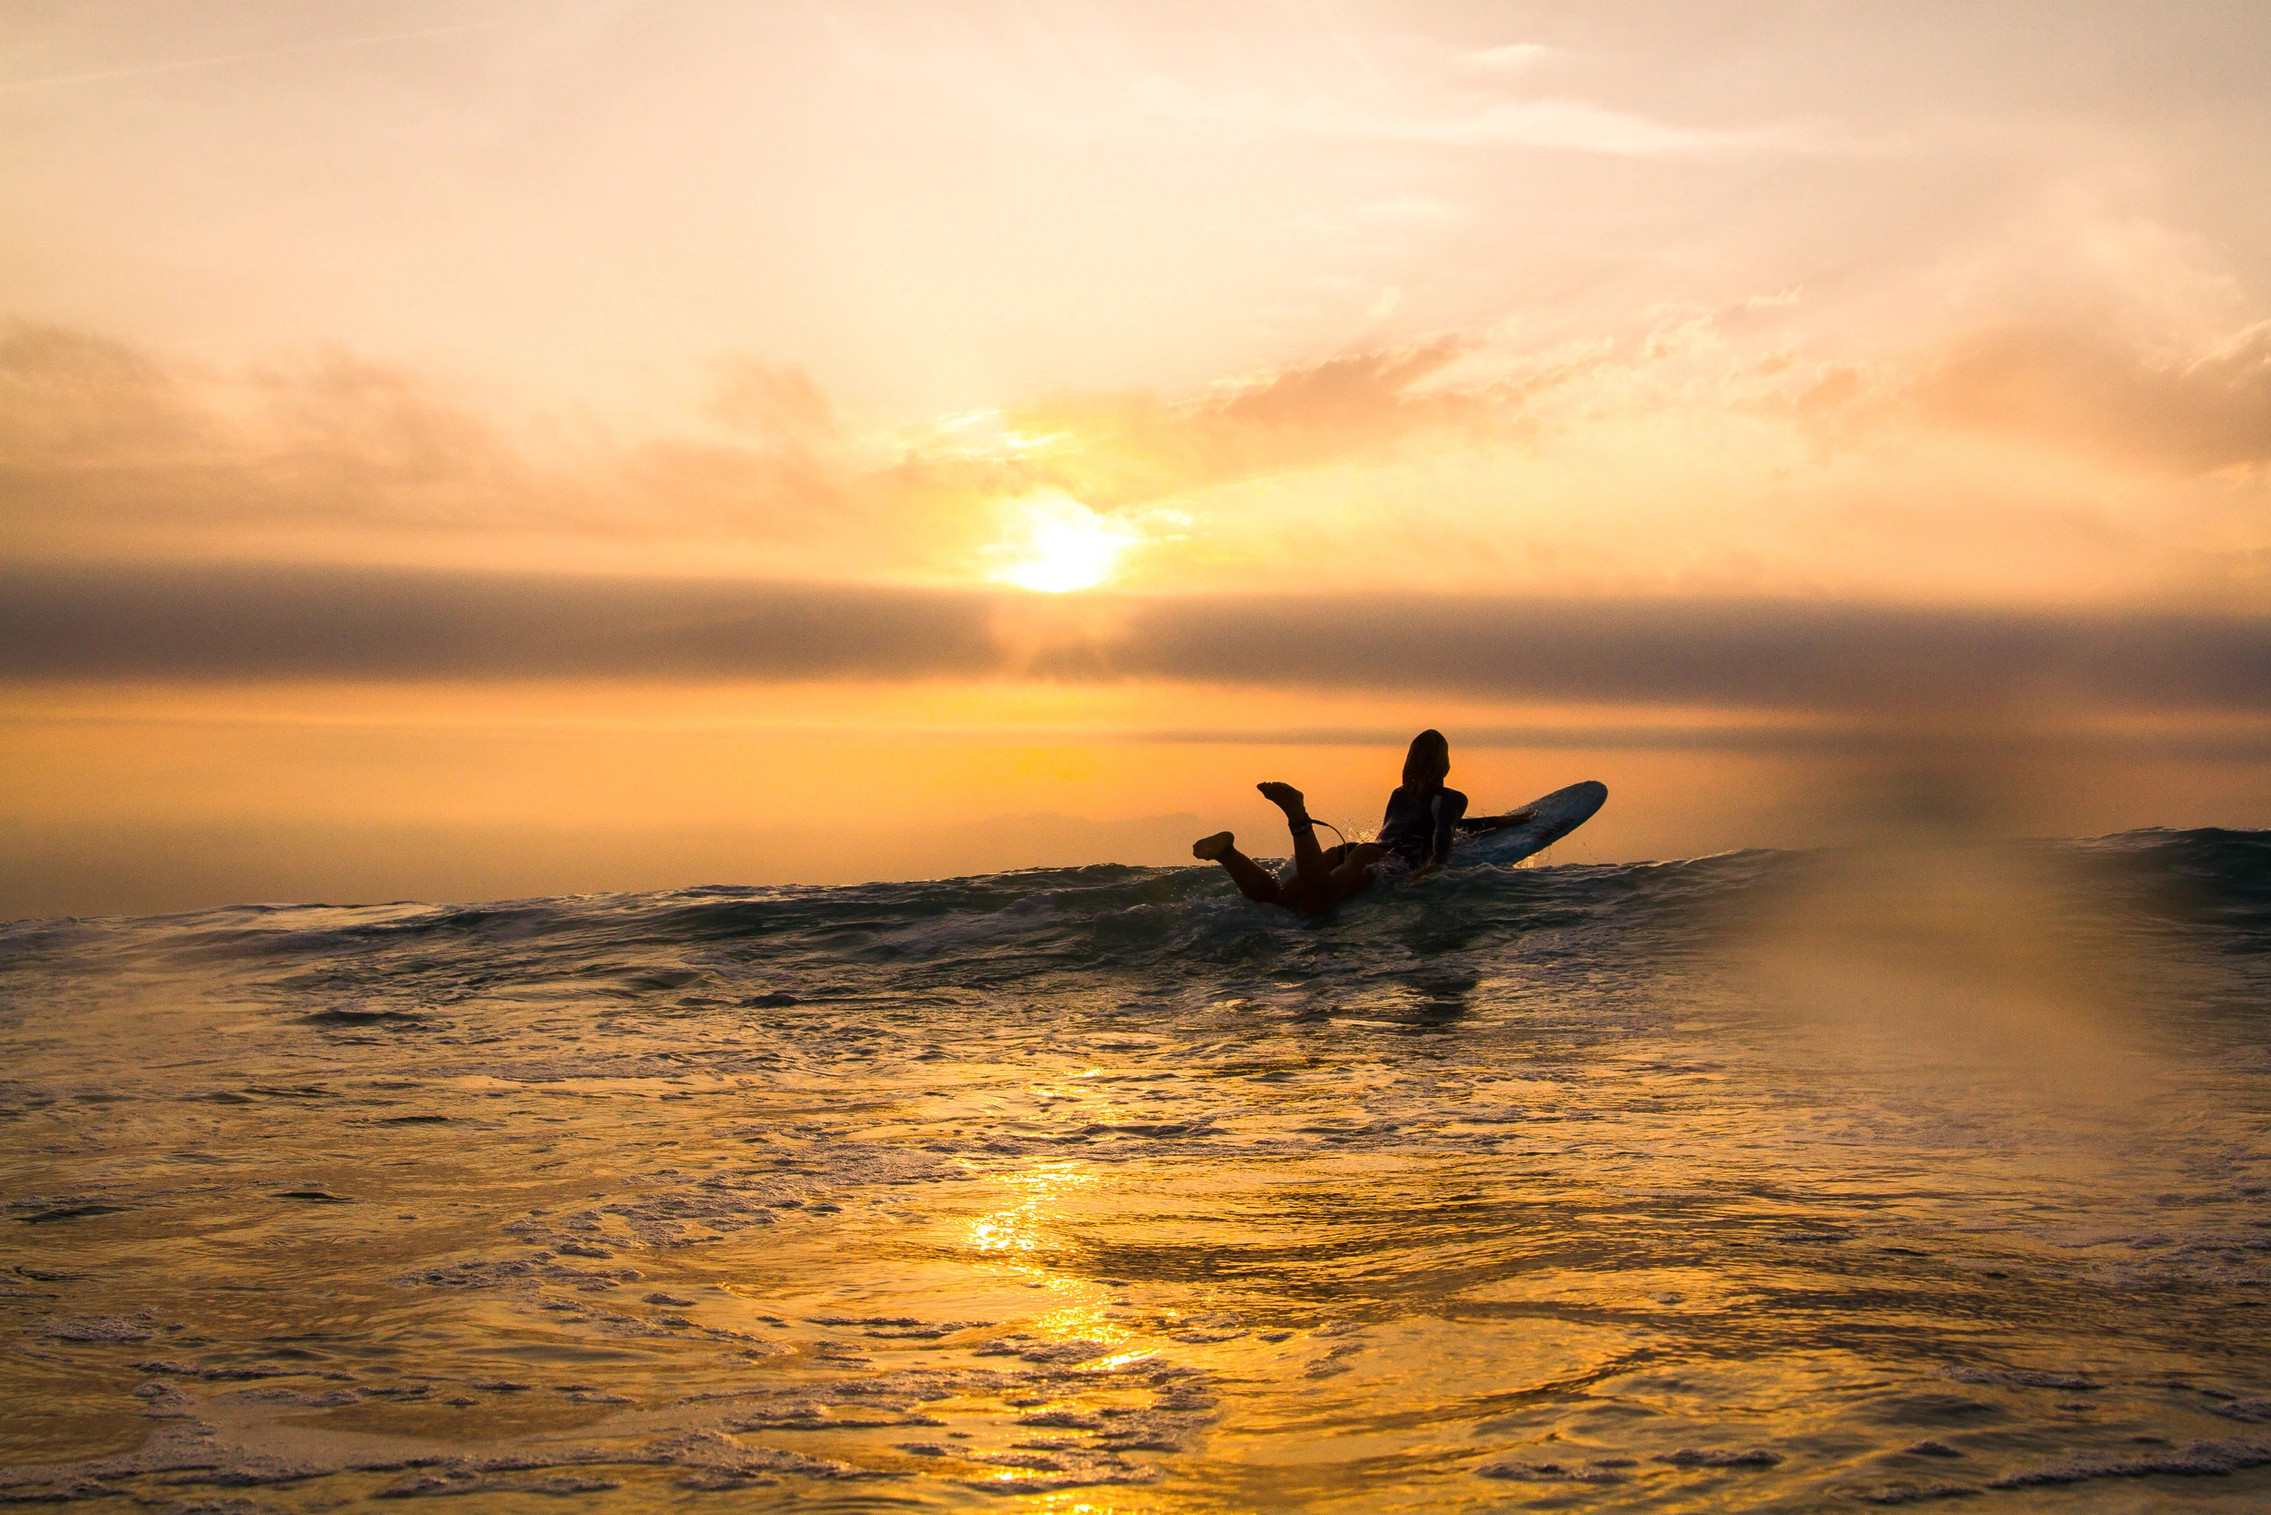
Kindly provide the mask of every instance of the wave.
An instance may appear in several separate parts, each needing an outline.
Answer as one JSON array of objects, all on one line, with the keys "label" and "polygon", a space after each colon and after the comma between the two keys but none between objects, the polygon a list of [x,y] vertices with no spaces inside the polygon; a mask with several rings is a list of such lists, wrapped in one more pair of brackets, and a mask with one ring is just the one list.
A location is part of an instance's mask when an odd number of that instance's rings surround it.
[{"label": "wave", "polygon": [[[28,921],[0,927],[0,957],[62,961],[97,947],[154,966],[236,967],[308,988],[307,975],[358,963],[390,1000],[520,982],[607,996],[733,996],[791,1002],[881,977],[903,992],[935,988],[1064,990],[1132,977],[1162,987],[1389,970],[1517,950],[1529,962],[1667,962],[1805,885],[1840,853],[1750,850],[1676,861],[1517,867],[1455,866],[1419,885],[1380,886],[1319,921],[1242,900],[1215,867],[1152,868],[1110,864],[847,886],[725,886],[454,905],[243,905],[139,919]],[[2271,831],[2145,829],[2096,839],[1997,844],[1999,852],[2060,869],[2087,910],[2136,928],[2173,932],[2226,955],[2271,953]]]}]

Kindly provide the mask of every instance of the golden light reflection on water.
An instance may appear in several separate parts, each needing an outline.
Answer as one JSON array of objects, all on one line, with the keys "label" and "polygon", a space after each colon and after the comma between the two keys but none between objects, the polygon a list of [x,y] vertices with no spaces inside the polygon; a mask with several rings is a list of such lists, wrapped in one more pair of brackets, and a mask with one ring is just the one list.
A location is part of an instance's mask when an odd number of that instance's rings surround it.
[{"label": "golden light reflection on water", "polygon": [[[1239,942],[1166,1004],[1133,974],[1107,996],[1076,979],[1011,1006],[965,977],[1002,959],[968,956],[913,996],[898,947],[884,994],[773,993],[793,932],[740,936],[739,903],[590,901],[451,913],[308,913],[280,921],[211,998],[150,968],[104,1009],[80,978],[0,963],[24,1003],[63,1004],[11,1071],[10,1115],[0,1315],[33,1351],[0,1358],[0,1391],[43,1409],[0,1428],[0,1489],[17,1463],[142,1457],[118,1482],[156,1501],[185,1479],[262,1476],[272,1454],[306,1458],[309,1495],[559,1492],[584,1479],[590,1508],[642,1509],[716,1489],[740,1507],[958,1508],[1004,1495],[1051,1515],[1265,1509],[1416,1512],[1582,1498],[1598,1509],[1823,1508],[1875,1494],[2026,1475],[2062,1454],[2136,1460],[2141,1438],[2231,1439],[2219,1408],[2261,1397],[2250,1199],[2230,1174],[2153,1161],[2148,1130],[2085,1130],[2040,1103],[1943,1081],[1860,1076],[1747,995],[1615,968],[1663,946],[1628,913],[1611,956],[1574,954],[1589,874],[1556,869],[1408,914]],[[1960,985],[1976,979],[1900,886],[1831,912],[1815,874],[1798,880],[1834,925],[1807,944],[1881,943]],[[2212,1102],[2185,1088],[2139,1091],[2193,1150],[2248,1155],[2261,1100],[2243,1067]],[[766,924],[814,908],[840,965],[845,933],[875,931],[872,903],[766,902]],[[1148,884],[1111,884],[1082,953],[1162,906]],[[1759,867],[1738,858],[1614,874],[1618,890],[1681,888]],[[1462,1014],[1445,1023],[1415,991],[1464,955]],[[101,943],[181,945],[181,923],[73,927]],[[374,1473],[340,1450],[383,1435],[402,1464]],[[1994,924],[1945,878],[1935,909]],[[2024,1154],[2075,1148],[2101,1159],[2052,1169]]]},{"label": "golden light reflection on water", "polygon": [[[1045,1164],[999,1177],[995,1181],[1023,1192],[1015,1203],[989,1212],[970,1223],[969,1242],[974,1251],[1004,1260],[1020,1260],[1044,1249],[1051,1239],[1051,1224],[1066,1190],[1095,1185],[1097,1176],[1082,1165],[1070,1162]],[[1040,1264],[1020,1263],[1039,1272]]]},{"label": "golden light reflection on water", "polygon": [[[1019,1194],[1015,1202],[978,1216],[968,1225],[968,1247],[985,1263],[1004,1268],[1058,1297],[1051,1307],[1032,1317],[1032,1327],[1058,1343],[1082,1342],[1109,1346],[1126,1342],[1131,1334],[1123,1323],[1110,1318],[1110,1288],[1097,1281],[1066,1275],[1052,1262],[1066,1251],[1067,1200],[1078,1195],[1094,1200],[1105,1179],[1093,1165],[1070,1161],[1044,1163],[998,1176],[996,1180]],[[1080,1365],[1085,1370],[1106,1374],[1152,1355],[1146,1351],[1105,1354]]]}]

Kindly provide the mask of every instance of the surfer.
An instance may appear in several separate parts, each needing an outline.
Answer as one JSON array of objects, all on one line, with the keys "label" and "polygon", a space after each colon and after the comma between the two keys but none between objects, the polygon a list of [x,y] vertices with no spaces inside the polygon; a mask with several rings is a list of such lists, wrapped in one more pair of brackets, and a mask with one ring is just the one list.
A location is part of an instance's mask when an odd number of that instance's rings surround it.
[{"label": "surfer", "polygon": [[1532,820],[1535,810],[1525,810],[1487,817],[1467,817],[1468,796],[1445,786],[1451,763],[1447,739],[1438,730],[1427,729],[1414,738],[1408,750],[1399,787],[1391,793],[1376,841],[1386,852],[1379,866],[1414,880],[1432,873],[1447,864],[1456,835],[1482,833]]},{"label": "surfer", "polygon": [[1294,847],[1291,867],[1274,877],[1235,847],[1234,832],[1220,832],[1193,843],[1193,856],[1222,863],[1246,898],[1314,915],[1323,914],[1368,886],[1383,869],[1411,879],[1423,878],[1447,863],[1456,834],[1485,832],[1532,819],[1533,810],[1473,819],[1466,818],[1467,796],[1444,786],[1451,765],[1447,738],[1431,728],[1415,737],[1407,754],[1399,787],[1391,794],[1377,840],[1363,843],[1343,842],[1330,849],[1320,848],[1301,791],[1281,782],[1264,782],[1257,789],[1285,813]]}]

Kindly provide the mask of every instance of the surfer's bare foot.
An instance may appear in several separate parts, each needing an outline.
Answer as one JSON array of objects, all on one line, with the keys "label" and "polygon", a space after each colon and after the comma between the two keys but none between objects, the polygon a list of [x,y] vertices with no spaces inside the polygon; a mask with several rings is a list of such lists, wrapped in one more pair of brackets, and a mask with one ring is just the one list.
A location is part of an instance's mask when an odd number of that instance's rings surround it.
[{"label": "surfer's bare foot", "polygon": [[1303,793],[1289,784],[1275,781],[1267,781],[1256,785],[1259,792],[1286,813],[1289,820],[1304,821],[1308,820]]},{"label": "surfer's bare foot", "polygon": [[1198,840],[1192,847],[1192,854],[1201,860],[1218,861],[1234,847],[1234,833],[1226,830]]}]

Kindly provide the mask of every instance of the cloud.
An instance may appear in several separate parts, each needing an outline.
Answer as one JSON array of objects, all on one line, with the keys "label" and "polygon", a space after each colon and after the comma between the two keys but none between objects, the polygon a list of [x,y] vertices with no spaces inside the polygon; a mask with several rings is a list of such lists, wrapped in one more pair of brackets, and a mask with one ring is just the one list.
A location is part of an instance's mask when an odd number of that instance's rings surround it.
[{"label": "cloud", "polygon": [[[809,374],[732,354],[715,359],[697,412],[649,436],[623,439],[590,427],[517,437],[448,390],[403,368],[366,363],[337,350],[236,375],[168,363],[95,334],[17,322],[0,334],[0,518],[17,548],[121,551],[139,541],[176,548],[193,538],[333,539],[352,534],[565,534],[605,541],[664,539],[858,555],[872,571],[971,564],[994,537],[999,510],[1051,488],[1105,511],[1142,507],[1185,492],[1272,473],[1313,469],[1380,449],[1424,427],[1480,424],[1505,400],[1499,388],[1428,388],[1466,349],[1456,338],[1344,354],[1266,372],[1178,403],[1145,394],[1069,395],[903,433],[882,442],[854,435]],[[809,569],[794,556],[775,567]]]},{"label": "cloud", "polygon": [[1382,597],[1366,602],[1278,598],[1149,603],[1134,614],[1122,641],[1100,653],[1105,665],[1126,674],[1383,690],[1436,689],[1503,698],[1701,704],[1768,709],[1955,709],[2025,702],[2144,708],[2271,708],[2271,620],[2130,613],[2013,612],[1784,601],[1427,599]]},{"label": "cloud", "polygon": [[1455,336],[1408,346],[1359,351],[1270,371],[1177,404],[1150,395],[1076,396],[1014,408],[1003,419],[1016,434],[1040,439],[1019,456],[1038,484],[1048,484],[1109,508],[1148,503],[1199,489],[1277,473],[1317,469],[1345,459],[1374,454],[1421,430],[1484,426],[1519,402],[1507,387],[1434,385],[1471,345]]},{"label": "cloud", "polygon": [[770,444],[814,448],[841,440],[841,423],[831,403],[807,372],[765,364],[746,354],[724,354],[713,360],[707,408],[711,416],[736,434]]},{"label": "cloud", "polygon": [[881,464],[862,454],[809,374],[733,354],[713,361],[699,405],[678,420],[629,437],[572,417],[513,430],[448,386],[406,367],[368,363],[335,348],[234,373],[167,361],[95,334],[16,321],[0,329],[0,538],[16,556],[276,556],[525,559],[530,551],[595,561],[626,549],[697,562],[729,547],[770,554],[776,572],[799,573],[858,554],[884,572],[937,554],[936,527],[970,519],[982,499],[1016,486],[997,469],[930,469],[908,457]]},{"label": "cloud", "polygon": [[535,479],[526,464],[486,425],[405,370],[367,364],[333,350],[299,365],[228,376],[184,365],[169,365],[98,335],[17,322],[0,335],[0,517],[18,537],[144,529],[166,532],[312,519],[333,523],[386,520],[436,525],[526,517]]},{"label": "cloud", "polygon": [[1545,99],[1497,102],[1457,115],[1314,124],[1311,129],[1327,134],[1444,146],[1498,146],[1571,151],[1621,157],[1673,157],[1797,150],[1802,141],[1786,127],[1728,130],[1682,126],[1577,100]]},{"label": "cloud", "polygon": [[1013,594],[680,580],[258,567],[84,567],[0,570],[0,677],[28,680],[502,679],[568,677],[817,679],[1019,678],[1085,682],[1137,679],[1614,704],[1931,715],[2012,709],[2271,712],[2271,617],[2129,612],[2005,612],[1763,600],[1574,601],[1373,597],[1096,596],[1074,604]]},{"label": "cloud", "polygon": [[507,24],[501,21],[462,24],[413,30],[320,39],[307,42],[224,54],[208,55],[131,66],[10,80],[0,80],[0,93],[136,78],[221,67],[246,62],[256,62],[311,53],[408,40],[419,40],[496,29]]},{"label": "cloud", "polygon": [[1215,103],[1174,112],[1177,118],[1216,126],[1264,128],[1299,135],[1426,147],[1471,148],[1522,148],[1636,158],[1697,157],[1800,150],[1803,140],[1789,128],[1714,129],[1679,125],[1578,100],[1557,98],[1480,103],[1454,112],[1370,113],[1305,107],[1274,111]]},{"label": "cloud", "polygon": [[[1308,585],[1326,577],[1464,591],[1539,580],[1600,590],[1804,587],[1852,596],[2152,594],[2216,579],[2226,600],[2259,602],[2261,527],[2225,480],[2161,499],[2163,527],[2142,521],[2120,472],[2177,477],[2262,462],[2271,443],[2271,326],[2255,326],[2182,363],[2108,340],[2010,330],[1831,363],[1807,362],[1788,295],[1638,311],[1622,331],[1538,348],[1505,331],[1372,346],[1249,374],[1184,396],[1074,392],[891,431],[843,414],[809,373],[736,354],[715,358],[679,407],[628,436],[570,416],[510,425],[441,380],[333,350],[232,373],[173,362],[85,333],[19,324],[0,331],[0,548],[16,560],[174,558],[414,562],[828,581],[971,583],[999,575],[1040,499],[1074,501],[1119,553],[1113,583],[1140,586]],[[1974,436],[2019,441],[1985,473]],[[2104,483],[2075,485],[2077,459]]]},{"label": "cloud", "polygon": [[[1350,80],[1272,96],[1249,88],[1198,90],[1161,85],[1146,93],[1145,113],[1157,121],[1202,128],[1217,136],[1229,132],[1454,149],[1519,148],[1633,158],[1680,158],[1804,150],[1809,145],[1802,133],[1783,125],[1730,129],[1684,125],[1563,95],[1509,98],[1492,90],[1397,89],[1380,75],[1364,69],[1362,83]],[[1518,44],[1456,55],[1453,61],[1475,76],[1507,78],[1552,58],[1555,50],[1535,44]]]},{"label": "cloud", "polygon": [[1547,59],[1556,50],[1543,44],[1531,42],[1519,42],[1499,45],[1460,53],[1457,60],[1462,65],[1492,71],[1513,71],[1527,69]]},{"label": "cloud", "polygon": [[241,566],[105,566],[0,570],[0,669],[17,677],[207,679],[510,678],[584,675],[795,678],[860,675],[900,678],[992,672],[1002,662],[984,598],[945,592],[368,569]]},{"label": "cloud", "polygon": [[129,468],[174,460],[210,444],[210,422],[180,377],[129,346],[86,333],[13,321],[0,336],[0,464],[13,473],[32,470],[55,472],[80,467]]},{"label": "cloud", "polygon": [[2067,453],[2103,458],[2150,470],[2189,475],[2271,461],[2271,320],[2247,327],[2188,358],[2173,357],[2087,329],[2031,327],[1972,334],[1913,360],[1907,373],[1869,394],[1858,369],[1836,369],[1799,404],[1834,415],[1856,403],[1866,424],[1910,423],[2006,436]]}]

